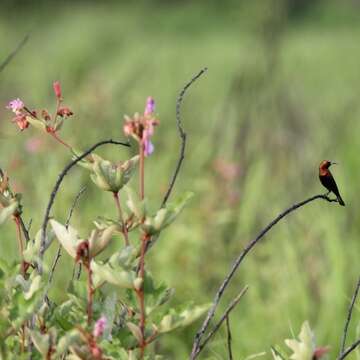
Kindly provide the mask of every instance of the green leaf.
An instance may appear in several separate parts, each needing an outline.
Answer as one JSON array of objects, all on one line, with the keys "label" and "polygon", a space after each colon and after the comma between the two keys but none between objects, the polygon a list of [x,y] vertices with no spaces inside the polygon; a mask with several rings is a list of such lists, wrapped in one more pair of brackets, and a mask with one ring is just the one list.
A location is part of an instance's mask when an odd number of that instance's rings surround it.
[{"label": "green leaf", "polygon": [[195,321],[208,311],[212,304],[207,304],[200,306],[193,306],[186,309],[178,313],[173,309],[170,310],[168,314],[164,316],[160,323],[159,328],[159,333],[166,333],[174,330],[181,327],[185,327]]},{"label": "green leaf", "polygon": [[99,264],[92,260],[91,264],[91,268],[93,272],[101,281],[105,281],[116,286],[123,288],[133,288],[133,282],[136,276],[135,272],[122,270],[120,268],[116,269],[112,268],[109,264]]},{"label": "green leaf", "polygon": [[110,259],[109,260],[109,265],[114,268],[120,267],[126,270],[130,270],[134,266],[134,262],[136,259],[138,255],[138,251],[134,246],[130,245],[129,245],[112,255]]},{"label": "green leaf", "polygon": [[91,169],[92,174],[91,172],[90,176],[92,180],[100,189],[117,193],[123,186],[127,184],[131,177],[134,171],[139,160],[139,156],[137,155],[130,159],[122,163],[113,163],[107,160],[105,160],[96,154],[92,154],[91,160],[86,160],[81,162],[81,166]]},{"label": "green leaf", "polygon": [[46,131],[47,126],[44,121],[37,119],[35,119],[29,116],[26,116],[26,120],[33,126],[36,128],[41,130]]},{"label": "green leaf", "polygon": [[117,314],[116,311],[117,295],[115,291],[113,291],[106,297],[103,306],[103,310],[104,308],[103,314],[106,318],[107,321],[106,324],[105,330],[103,336],[104,339],[109,339],[110,337],[114,321]]},{"label": "green leaf", "polygon": [[139,326],[135,325],[134,323],[128,322],[127,321],[127,326],[131,332],[140,344],[142,341],[142,334]]},{"label": "green leaf", "polygon": [[95,229],[91,232],[89,240],[90,253],[92,257],[96,256],[97,255],[105,249],[109,244],[115,231],[120,229],[118,225],[112,225],[102,229]]},{"label": "green leaf", "polygon": [[9,205],[10,206],[5,207],[0,210],[0,225],[1,225],[9,218],[15,213],[18,208],[19,204],[16,200]]},{"label": "green leaf", "polygon": [[70,346],[79,342],[81,338],[80,334],[79,334],[78,330],[73,330],[71,331],[70,331],[64,336],[60,338],[56,347],[56,353],[55,357],[58,357],[67,352]]},{"label": "green leaf", "polygon": [[140,222],[145,218],[146,214],[146,200],[140,200],[139,196],[138,196],[132,188],[126,185],[125,189],[128,198],[126,203],[131,212],[133,213],[139,222]]},{"label": "green leaf", "polygon": [[32,341],[37,350],[45,357],[48,355],[48,352],[51,345],[51,339],[49,334],[41,334],[40,332],[36,330],[31,330],[30,333]]},{"label": "green leaf", "polygon": [[149,235],[153,235],[157,234],[172,223],[180,213],[191,198],[195,195],[191,192],[187,192],[184,194],[175,201],[171,203],[167,206],[159,210],[154,217],[146,217],[145,221],[142,225],[143,230]]},{"label": "green leaf", "polygon": [[313,355],[316,348],[314,335],[311,329],[308,321],[305,321],[302,326],[299,336],[299,340],[293,339],[286,339],[285,343],[293,352],[289,359],[296,360],[311,360]]},{"label": "green leaf", "polygon": [[67,228],[55,220],[51,218],[50,223],[55,234],[57,238],[69,255],[75,259],[77,255],[77,248],[80,243],[85,241],[79,237],[77,230],[70,226]]}]

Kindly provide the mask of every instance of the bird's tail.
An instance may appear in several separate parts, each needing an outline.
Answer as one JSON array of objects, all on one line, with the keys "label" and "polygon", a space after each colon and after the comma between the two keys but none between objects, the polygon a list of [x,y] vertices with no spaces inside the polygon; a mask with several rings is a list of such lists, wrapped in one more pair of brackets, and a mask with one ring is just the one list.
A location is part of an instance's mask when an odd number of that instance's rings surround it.
[{"label": "bird's tail", "polygon": [[338,203],[342,206],[345,206],[345,203],[341,197],[339,193],[337,196]]}]

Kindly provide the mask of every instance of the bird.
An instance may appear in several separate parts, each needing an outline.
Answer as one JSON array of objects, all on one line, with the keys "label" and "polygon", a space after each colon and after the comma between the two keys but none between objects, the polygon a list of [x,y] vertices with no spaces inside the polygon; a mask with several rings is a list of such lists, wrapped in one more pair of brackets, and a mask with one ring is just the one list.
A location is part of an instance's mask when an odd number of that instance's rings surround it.
[{"label": "bird", "polygon": [[330,192],[334,193],[337,198],[338,203],[342,206],[346,206],[340,194],[336,183],[329,169],[330,165],[336,164],[336,162],[332,162],[328,160],[324,160],[320,163],[319,170],[319,178],[322,185]]}]

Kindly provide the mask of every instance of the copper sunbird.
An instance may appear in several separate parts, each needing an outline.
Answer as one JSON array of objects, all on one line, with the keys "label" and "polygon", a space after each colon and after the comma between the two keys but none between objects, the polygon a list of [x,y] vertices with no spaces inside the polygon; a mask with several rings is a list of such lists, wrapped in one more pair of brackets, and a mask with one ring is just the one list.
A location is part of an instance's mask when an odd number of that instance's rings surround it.
[{"label": "copper sunbird", "polygon": [[330,166],[337,163],[328,160],[324,160],[320,163],[319,170],[319,177],[320,181],[325,188],[330,192],[334,193],[337,198],[338,203],[343,206],[345,206],[345,204],[340,194],[336,183],[329,169]]}]

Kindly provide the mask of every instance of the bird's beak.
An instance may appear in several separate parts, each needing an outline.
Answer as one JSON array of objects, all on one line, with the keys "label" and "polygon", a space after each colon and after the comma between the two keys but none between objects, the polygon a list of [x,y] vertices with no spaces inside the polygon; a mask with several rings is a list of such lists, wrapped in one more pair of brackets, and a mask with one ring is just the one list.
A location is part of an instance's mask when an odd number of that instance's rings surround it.
[{"label": "bird's beak", "polygon": [[335,162],[331,162],[331,165],[337,165],[339,163]]}]

